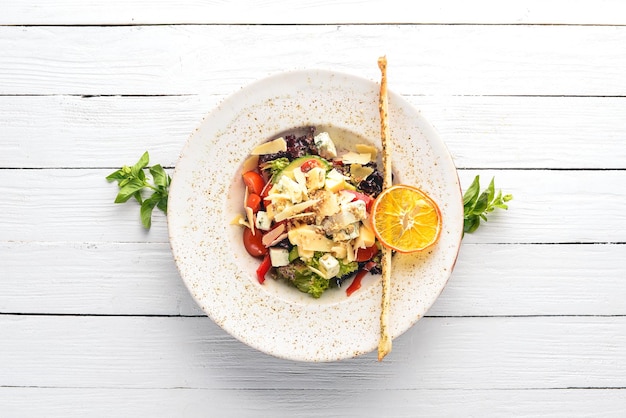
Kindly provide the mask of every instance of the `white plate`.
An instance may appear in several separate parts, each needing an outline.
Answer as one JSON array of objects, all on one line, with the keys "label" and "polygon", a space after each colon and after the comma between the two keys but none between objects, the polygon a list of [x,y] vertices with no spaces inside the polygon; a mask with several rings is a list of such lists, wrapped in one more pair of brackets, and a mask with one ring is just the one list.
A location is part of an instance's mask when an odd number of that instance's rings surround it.
[{"label": "white plate", "polygon": [[[241,165],[253,147],[286,131],[313,125],[319,131],[329,131],[340,147],[349,148],[357,142],[379,145],[380,123],[378,108],[379,83],[342,73],[316,70],[305,70],[278,74],[254,83],[229,97],[204,119],[185,146],[173,174],[168,206],[168,225],[171,246],[181,277],[196,301],[212,320],[237,339],[261,351],[277,357],[302,361],[330,361],[358,356],[376,349],[380,333],[381,275],[366,277],[360,290],[348,297],[344,288],[328,290],[320,299],[315,299],[270,278],[261,286],[254,273],[260,261],[249,256],[243,248],[241,228],[230,224],[235,214],[242,212],[244,190],[241,178]],[[417,254],[398,254],[393,257],[391,305],[389,330],[393,339],[402,334],[424,315],[443,289],[452,271],[460,247],[463,223],[462,193],[454,164],[445,146],[433,128],[418,111],[400,96],[389,91],[389,112],[395,181],[420,187],[437,202],[442,213],[443,229],[437,244],[426,252]]]}]

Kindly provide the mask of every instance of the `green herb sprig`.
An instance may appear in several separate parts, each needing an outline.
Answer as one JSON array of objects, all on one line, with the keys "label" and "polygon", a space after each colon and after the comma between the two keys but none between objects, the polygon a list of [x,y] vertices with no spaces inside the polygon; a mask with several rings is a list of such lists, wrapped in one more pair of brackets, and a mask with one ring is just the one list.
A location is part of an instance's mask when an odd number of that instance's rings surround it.
[{"label": "green herb sprig", "polygon": [[481,193],[479,176],[478,174],[464,194],[463,198],[464,208],[464,233],[472,233],[480,226],[481,220],[487,222],[487,214],[492,212],[497,208],[508,210],[507,202],[514,198],[511,194],[502,195],[502,191],[495,192],[494,178],[492,178],[488,187]]},{"label": "green herb sprig", "polygon": [[[134,198],[140,205],[140,214],[142,223],[145,229],[150,229],[152,213],[155,206],[166,214],[169,189],[171,178],[159,164],[148,166],[149,162],[149,155],[147,150],[141,157],[137,163],[132,166],[124,166],[120,169],[108,175],[105,179],[110,182],[117,181],[119,190],[114,202],[119,203],[127,202],[130,198]],[[150,179],[146,174],[146,169],[152,177]],[[143,197],[146,193],[150,193],[147,197]]]}]

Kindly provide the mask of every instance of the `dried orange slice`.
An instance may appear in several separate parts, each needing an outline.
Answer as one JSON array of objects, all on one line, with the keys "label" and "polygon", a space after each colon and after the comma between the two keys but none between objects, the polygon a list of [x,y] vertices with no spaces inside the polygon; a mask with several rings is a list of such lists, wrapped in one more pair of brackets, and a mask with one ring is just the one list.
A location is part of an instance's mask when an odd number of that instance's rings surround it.
[{"label": "dried orange slice", "polygon": [[425,193],[416,187],[399,184],[386,189],[376,198],[372,207],[371,223],[378,240],[386,247],[401,253],[409,253],[423,250],[434,244],[440,235],[441,225],[441,212],[436,203]]}]

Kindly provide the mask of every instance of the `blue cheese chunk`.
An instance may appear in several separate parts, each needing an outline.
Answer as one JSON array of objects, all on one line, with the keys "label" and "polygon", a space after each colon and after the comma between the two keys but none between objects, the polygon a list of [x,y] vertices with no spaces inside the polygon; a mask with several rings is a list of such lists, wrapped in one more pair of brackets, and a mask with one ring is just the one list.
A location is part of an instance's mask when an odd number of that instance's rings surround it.
[{"label": "blue cheese chunk", "polygon": [[[356,200],[356,201],[345,203],[340,206],[341,210],[337,213],[324,219],[321,226],[327,234],[334,235],[340,231],[345,230],[352,225],[357,223],[367,217],[366,203],[361,200]],[[347,234],[352,235],[352,230]],[[358,236],[358,231],[356,231],[356,236]]]},{"label": "blue cheese chunk", "polygon": [[256,215],[255,222],[255,224],[256,228],[262,230],[267,231],[271,229],[271,222],[272,222],[267,212],[263,211],[258,211]]},{"label": "blue cheese chunk", "polygon": [[287,176],[281,176],[279,181],[272,188],[268,197],[272,198],[273,195],[278,194],[282,197],[283,196],[288,196],[292,203],[297,203],[301,202],[306,198],[307,194],[306,187],[295,181],[291,179]]},{"label": "blue cheese chunk", "polygon": [[332,159],[337,157],[337,153],[335,145],[330,136],[327,132],[321,132],[314,137],[314,142],[318,150],[320,156],[327,159]]},{"label": "blue cheese chunk", "polygon": [[306,173],[306,188],[310,191],[312,191],[324,188],[325,184],[326,176],[326,169],[319,167],[315,167]]},{"label": "blue cheese chunk", "polygon": [[360,228],[359,223],[354,223],[349,225],[343,229],[335,232],[332,234],[333,240],[338,241],[349,241],[353,239],[358,238],[360,233]]}]

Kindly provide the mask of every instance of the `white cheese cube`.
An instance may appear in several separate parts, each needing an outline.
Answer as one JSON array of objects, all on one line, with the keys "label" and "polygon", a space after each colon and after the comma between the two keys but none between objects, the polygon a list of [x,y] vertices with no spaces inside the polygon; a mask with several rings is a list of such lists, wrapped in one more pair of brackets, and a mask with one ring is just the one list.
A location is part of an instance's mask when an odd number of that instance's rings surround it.
[{"label": "white cheese cube", "polygon": [[319,151],[319,155],[327,159],[331,159],[337,157],[337,153],[336,148],[334,143],[327,132],[321,132],[314,137],[314,142]]},{"label": "white cheese cube", "polygon": [[258,211],[256,215],[255,224],[256,228],[261,230],[268,231],[271,227],[271,220],[267,212],[263,211]]},{"label": "white cheese cube", "polygon": [[284,248],[270,248],[269,253],[272,267],[278,267],[285,266],[289,264],[289,251]]},{"label": "white cheese cube", "polygon": [[331,255],[327,253],[325,254],[319,259],[320,269],[325,275],[325,278],[329,279],[336,276],[339,273],[340,267],[339,263],[337,259]]}]

